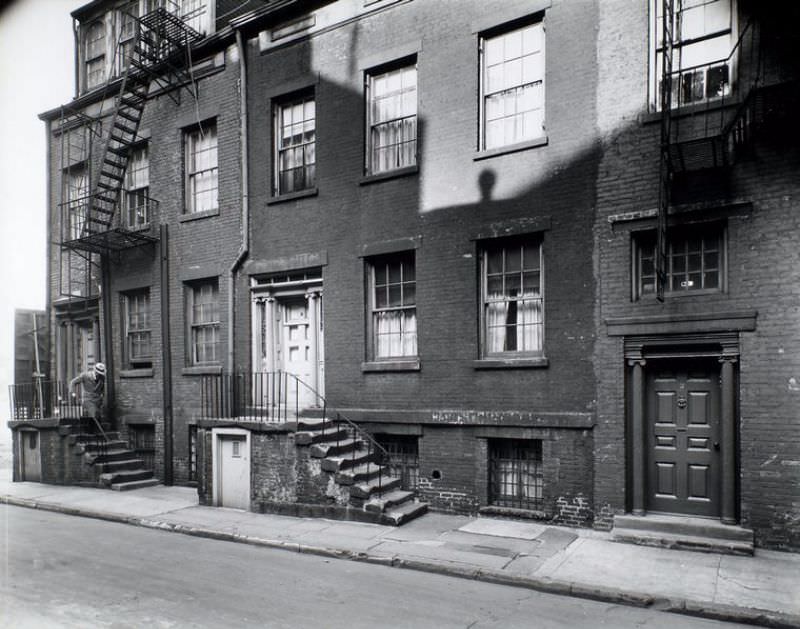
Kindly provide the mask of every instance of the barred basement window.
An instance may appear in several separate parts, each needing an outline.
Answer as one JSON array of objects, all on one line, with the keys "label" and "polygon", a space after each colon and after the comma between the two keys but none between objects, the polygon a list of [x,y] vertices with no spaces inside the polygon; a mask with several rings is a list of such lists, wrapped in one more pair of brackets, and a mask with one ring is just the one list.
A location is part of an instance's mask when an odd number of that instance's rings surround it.
[{"label": "barred basement window", "polygon": [[378,434],[374,438],[389,454],[390,475],[401,478],[403,490],[416,490],[418,486],[419,471],[418,452],[418,440],[417,436],[400,435]]},{"label": "barred basement window", "polygon": [[489,441],[489,503],[494,506],[507,507],[532,510],[541,508],[543,496],[542,440],[527,440],[497,439]]},{"label": "barred basement window", "polygon": [[154,469],[155,457],[155,427],[151,425],[129,425],[129,448],[135,452],[137,457],[142,460],[144,468],[150,470]]},{"label": "barred basement window", "polygon": [[197,480],[197,425],[190,425],[188,428],[189,450],[188,473],[189,477],[189,481],[193,481]]}]

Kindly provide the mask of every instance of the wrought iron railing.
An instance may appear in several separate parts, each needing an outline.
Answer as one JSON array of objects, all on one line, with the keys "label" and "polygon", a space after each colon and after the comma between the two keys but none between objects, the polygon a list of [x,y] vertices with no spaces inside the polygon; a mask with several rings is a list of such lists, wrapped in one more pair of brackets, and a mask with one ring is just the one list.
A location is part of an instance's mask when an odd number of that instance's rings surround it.
[{"label": "wrought iron railing", "polygon": [[82,412],[82,407],[79,399],[72,396],[67,383],[56,381],[43,380],[36,382],[9,385],[9,396],[11,415],[11,420],[33,420],[57,418],[80,419]]},{"label": "wrought iron railing", "polygon": [[[391,458],[387,450],[366,431],[340,412],[328,413],[329,405],[325,397],[295,375],[284,371],[270,372],[240,372],[232,374],[214,374],[201,376],[201,419],[212,420],[227,419],[245,422],[284,424],[297,432],[304,416],[309,417],[307,424],[312,424],[314,415],[322,415],[316,429],[323,435],[332,435],[329,443],[335,444],[337,453],[345,443],[350,447],[345,455],[351,457],[350,468],[355,467],[357,459],[380,466],[388,465]],[[376,476],[379,492],[385,479],[382,472]]]},{"label": "wrought iron railing", "polygon": [[61,219],[61,242],[66,243],[87,238],[113,230],[154,235],[158,222],[158,202],[146,196],[139,195],[135,206],[119,208],[111,216],[98,210],[92,203],[93,194],[81,197],[59,204]]}]

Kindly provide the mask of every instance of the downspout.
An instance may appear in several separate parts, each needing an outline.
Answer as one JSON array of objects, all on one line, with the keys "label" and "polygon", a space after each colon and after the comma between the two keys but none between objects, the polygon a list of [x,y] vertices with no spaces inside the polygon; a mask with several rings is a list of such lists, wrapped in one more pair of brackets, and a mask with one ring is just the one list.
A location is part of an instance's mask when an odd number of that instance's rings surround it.
[{"label": "downspout", "polygon": [[80,92],[80,61],[81,53],[79,31],[79,23],[73,17],[73,24],[74,46],[75,53],[74,58],[74,98],[77,99]]},{"label": "downspout", "polygon": [[248,193],[249,183],[248,160],[248,134],[247,81],[246,48],[241,31],[237,28],[235,32],[240,68],[240,140],[241,154],[240,158],[242,193],[241,210],[241,220],[242,240],[236,257],[230,269],[230,275],[228,287],[228,346],[227,369],[230,375],[234,370],[235,309],[234,304],[236,274],[249,252],[249,206]]},{"label": "downspout", "polygon": [[[45,305],[46,313],[45,317],[47,330],[45,342],[49,364],[50,373],[46,374],[46,378],[54,380],[58,378],[58,366],[52,342],[52,326],[54,322],[51,311],[52,306],[51,281],[52,258],[54,251],[52,241],[53,215],[52,192],[53,188],[52,181],[52,148],[51,144],[53,140],[52,131],[52,121],[48,119],[46,123],[46,226],[45,236],[46,240],[46,286]],[[57,239],[60,243],[60,232]]]}]

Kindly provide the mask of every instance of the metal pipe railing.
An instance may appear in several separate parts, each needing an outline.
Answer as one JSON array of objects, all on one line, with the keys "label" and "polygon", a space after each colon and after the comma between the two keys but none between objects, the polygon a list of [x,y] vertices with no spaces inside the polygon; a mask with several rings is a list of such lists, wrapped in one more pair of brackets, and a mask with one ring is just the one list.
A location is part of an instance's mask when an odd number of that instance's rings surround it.
[{"label": "metal pipe railing", "polygon": [[11,419],[16,421],[58,418],[75,419],[80,419],[82,414],[82,406],[80,400],[71,396],[67,382],[42,380],[35,382],[9,385],[9,396]]}]

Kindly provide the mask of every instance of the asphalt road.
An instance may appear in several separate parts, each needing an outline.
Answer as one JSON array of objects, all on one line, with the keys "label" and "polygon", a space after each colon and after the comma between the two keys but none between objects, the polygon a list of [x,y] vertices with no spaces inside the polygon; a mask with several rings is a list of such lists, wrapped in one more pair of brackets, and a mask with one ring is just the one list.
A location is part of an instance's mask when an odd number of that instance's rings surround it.
[{"label": "asphalt road", "polygon": [[411,571],[200,538],[0,504],[0,552],[3,562],[0,577],[0,627],[159,627],[310,627],[321,629],[373,627],[498,628],[526,627],[540,629],[593,627],[704,628],[740,626],[641,609],[539,593],[533,591]]}]

